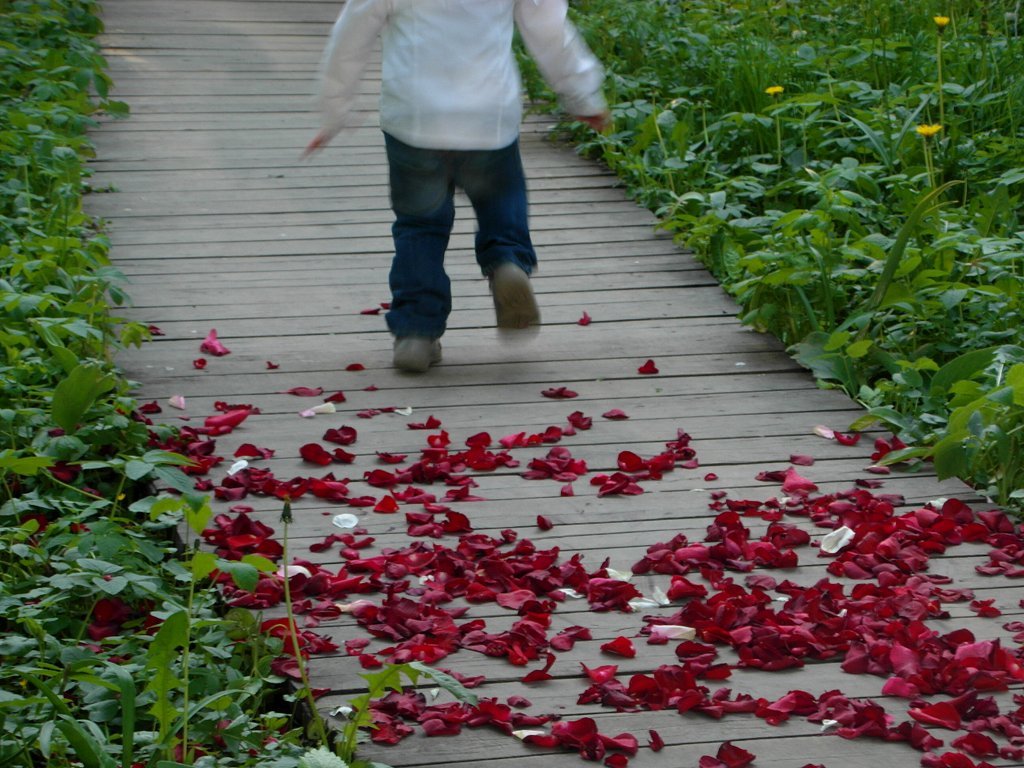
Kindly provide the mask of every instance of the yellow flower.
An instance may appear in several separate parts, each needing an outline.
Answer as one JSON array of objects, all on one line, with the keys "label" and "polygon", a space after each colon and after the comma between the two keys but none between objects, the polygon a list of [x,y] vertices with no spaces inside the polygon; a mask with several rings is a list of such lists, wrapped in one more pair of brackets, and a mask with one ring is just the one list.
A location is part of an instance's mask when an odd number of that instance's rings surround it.
[{"label": "yellow flower", "polygon": [[932,137],[939,133],[942,129],[942,125],[938,124],[923,124],[917,126],[915,130],[919,134],[924,137]]},{"label": "yellow flower", "polygon": [[937,27],[940,34],[944,29],[950,22],[950,17],[946,16],[934,16],[933,20]]},{"label": "yellow flower", "polygon": [[765,93],[772,96],[776,96],[780,94],[784,91],[784,86],[775,85],[769,87],[765,89]]}]

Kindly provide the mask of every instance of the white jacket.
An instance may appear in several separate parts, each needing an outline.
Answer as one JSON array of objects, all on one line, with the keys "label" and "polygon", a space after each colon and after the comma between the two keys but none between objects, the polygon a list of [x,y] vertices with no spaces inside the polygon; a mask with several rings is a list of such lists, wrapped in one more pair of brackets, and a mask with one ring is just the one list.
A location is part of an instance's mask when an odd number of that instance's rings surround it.
[{"label": "white jacket", "polygon": [[321,61],[317,97],[324,131],[331,136],[352,123],[352,108],[359,81],[379,34],[384,47],[380,109],[380,128],[405,143],[426,149],[498,149],[509,145],[517,138],[522,115],[521,83],[512,48],[513,25],[517,26],[524,42],[567,113],[583,116],[600,114],[607,108],[601,92],[604,71],[566,16],[568,0],[348,0],[333,28]]}]

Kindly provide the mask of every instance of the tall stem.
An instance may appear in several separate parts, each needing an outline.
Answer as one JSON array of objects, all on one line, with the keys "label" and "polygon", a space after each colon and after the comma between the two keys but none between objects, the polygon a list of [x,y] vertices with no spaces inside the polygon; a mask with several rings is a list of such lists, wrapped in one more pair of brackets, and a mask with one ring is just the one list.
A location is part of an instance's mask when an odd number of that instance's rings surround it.
[{"label": "tall stem", "polygon": [[301,650],[295,618],[290,588],[290,582],[288,568],[290,560],[288,553],[288,526],[292,519],[290,500],[286,499],[281,518],[283,525],[282,548],[282,562],[284,594],[289,633],[292,645],[292,649],[299,671],[305,697],[316,732],[322,746],[329,749],[329,744],[323,720],[318,714],[304,659]]}]

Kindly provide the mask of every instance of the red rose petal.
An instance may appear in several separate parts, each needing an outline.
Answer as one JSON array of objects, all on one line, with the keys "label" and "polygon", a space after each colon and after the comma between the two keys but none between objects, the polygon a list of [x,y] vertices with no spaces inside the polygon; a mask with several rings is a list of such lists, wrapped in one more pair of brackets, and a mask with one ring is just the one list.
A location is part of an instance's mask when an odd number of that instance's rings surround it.
[{"label": "red rose petal", "polygon": [[222,356],[231,353],[217,338],[217,334],[215,328],[211,330],[199,346],[201,352],[215,356]]},{"label": "red rose petal", "polygon": [[323,391],[324,391],[322,387],[317,387],[313,388],[304,386],[297,386],[280,393],[285,394],[289,394],[302,397],[316,397],[322,395]]},{"label": "red rose petal", "polygon": [[265,362],[267,370],[275,370],[280,368],[280,365],[269,360]]},{"label": "red rose petal", "polygon": [[637,372],[642,375],[654,375],[659,373],[659,370],[652,359],[648,359],[645,363],[638,368]]},{"label": "red rose petal", "polygon": [[204,358],[198,358],[192,361],[193,366],[195,369],[202,370],[207,367],[207,360]]},{"label": "red rose petal", "polygon": [[630,639],[620,636],[600,646],[601,650],[609,654],[621,656],[627,658],[634,658],[636,655],[636,650],[634,645]]},{"label": "red rose petal", "polygon": [[563,386],[559,386],[544,390],[540,393],[545,397],[555,399],[569,399],[577,397],[578,393]]},{"label": "red rose petal", "polygon": [[538,515],[536,519],[537,527],[544,531],[551,530],[554,525],[552,521],[547,517],[542,515]]},{"label": "red rose petal", "polygon": [[345,367],[345,370],[352,372],[361,371],[365,370],[365,366],[360,363],[351,363]]},{"label": "red rose petal", "polygon": [[626,413],[619,409],[612,409],[602,414],[603,417],[610,420],[622,420],[630,418]]},{"label": "red rose petal", "polygon": [[583,311],[582,315],[577,322],[578,325],[585,326],[589,325],[592,321],[592,319],[586,311]]}]

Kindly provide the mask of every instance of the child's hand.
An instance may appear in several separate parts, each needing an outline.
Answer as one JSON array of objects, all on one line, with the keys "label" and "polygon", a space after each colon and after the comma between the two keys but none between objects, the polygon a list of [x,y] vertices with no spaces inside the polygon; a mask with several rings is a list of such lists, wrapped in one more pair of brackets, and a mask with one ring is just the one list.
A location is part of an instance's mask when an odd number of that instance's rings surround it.
[{"label": "child's hand", "polygon": [[578,115],[574,116],[575,120],[582,122],[588,125],[597,132],[602,133],[611,127],[611,112],[607,110],[602,113],[595,115]]},{"label": "child's hand", "polygon": [[304,160],[316,152],[322,149],[329,143],[331,136],[321,129],[309,143],[302,154]]}]

